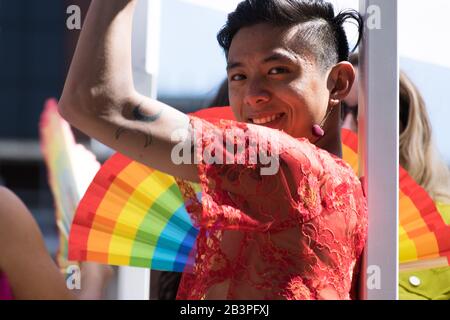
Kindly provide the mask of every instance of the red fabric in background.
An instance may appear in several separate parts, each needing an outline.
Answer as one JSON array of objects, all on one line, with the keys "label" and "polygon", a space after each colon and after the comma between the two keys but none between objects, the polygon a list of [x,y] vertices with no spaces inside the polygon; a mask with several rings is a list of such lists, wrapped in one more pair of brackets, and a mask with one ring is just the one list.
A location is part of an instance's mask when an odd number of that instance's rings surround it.
[{"label": "red fabric in background", "polygon": [[212,107],[204,109],[199,110],[190,114],[198,117],[207,120],[211,118],[218,119],[235,120],[234,114],[233,113],[231,107],[227,106],[228,107]]}]

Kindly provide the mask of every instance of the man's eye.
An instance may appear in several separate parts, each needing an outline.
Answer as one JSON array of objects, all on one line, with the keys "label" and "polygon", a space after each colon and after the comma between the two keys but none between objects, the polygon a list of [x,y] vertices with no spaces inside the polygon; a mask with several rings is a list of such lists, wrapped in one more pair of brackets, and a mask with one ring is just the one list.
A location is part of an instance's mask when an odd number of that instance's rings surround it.
[{"label": "man's eye", "polygon": [[238,74],[234,75],[230,77],[231,81],[240,81],[245,79],[245,76],[241,74]]},{"label": "man's eye", "polygon": [[277,75],[276,74],[286,73],[289,71],[286,68],[278,67],[274,68],[273,68],[269,70],[269,74],[273,74]]}]

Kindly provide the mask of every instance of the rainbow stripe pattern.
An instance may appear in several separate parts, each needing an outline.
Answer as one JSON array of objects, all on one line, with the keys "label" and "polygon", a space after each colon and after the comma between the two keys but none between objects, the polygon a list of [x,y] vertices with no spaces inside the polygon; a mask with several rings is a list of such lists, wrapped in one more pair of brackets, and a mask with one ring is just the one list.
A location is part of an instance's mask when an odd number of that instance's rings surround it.
[{"label": "rainbow stripe pattern", "polygon": [[60,267],[63,268],[70,264],[68,260],[68,237],[70,228],[78,203],[101,165],[96,160],[95,156],[83,146],[76,143],[72,132],[68,123],[59,115],[58,111],[57,100],[51,99],[46,101],[40,120],[40,140],[41,148],[48,171],[48,179],[55,203],[56,221],[60,234],[60,245],[57,260]]},{"label": "rainbow stripe pattern", "polygon": [[[73,223],[69,240],[69,257],[74,260],[99,262],[104,264],[133,266],[165,271],[185,271],[193,266],[195,252],[193,249],[198,231],[192,224],[184,205],[184,200],[176,182],[173,177],[143,165],[120,154],[114,154],[101,168],[88,189],[79,206]],[[192,184],[200,198],[200,185]]]},{"label": "rainbow stripe pattern", "polygon": [[417,184],[408,174],[403,168],[400,168],[400,176],[399,205],[400,210],[399,237],[399,243],[400,263],[410,263],[415,261],[441,259],[441,265],[450,265],[450,226],[445,223],[435,204],[426,191]]},{"label": "rainbow stripe pattern", "polygon": [[[401,269],[410,269],[426,267],[441,267],[450,265],[450,227],[445,222],[436,205],[426,191],[419,185],[413,179],[404,168],[399,167],[399,260]],[[358,168],[358,139],[357,135],[349,130],[342,129],[343,155],[344,160],[350,164],[357,174]]]},{"label": "rainbow stripe pattern", "polygon": [[342,150],[343,154],[343,160],[351,166],[357,176],[359,175],[358,170],[358,152],[357,154],[358,146],[358,138],[356,134],[350,130],[342,128],[341,131]]}]

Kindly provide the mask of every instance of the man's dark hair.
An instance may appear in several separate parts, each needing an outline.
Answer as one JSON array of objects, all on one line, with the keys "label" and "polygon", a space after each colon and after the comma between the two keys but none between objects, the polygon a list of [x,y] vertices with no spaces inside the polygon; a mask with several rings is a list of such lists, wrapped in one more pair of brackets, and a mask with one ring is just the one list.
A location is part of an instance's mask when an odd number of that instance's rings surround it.
[{"label": "man's dark hair", "polygon": [[335,16],[334,9],[332,4],[322,0],[245,0],[239,4],[234,12],[230,13],[226,24],[220,31],[217,36],[218,41],[227,56],[233,39],[240,29],[262,23],[266,23],[278,27],[289,27],[304,24],[299,32],[299,41],[304,41],[308,50],[315,55],[318,63],[326,69],[341,61],[347,61],[349,56],[349,45],[343,26],[346,21],[353,19],[358,27],[358,38],[356,46],[352,51],[357,47],[361,39],[363,24],[361,15],[357,11],[349,9],[341,12]]}]

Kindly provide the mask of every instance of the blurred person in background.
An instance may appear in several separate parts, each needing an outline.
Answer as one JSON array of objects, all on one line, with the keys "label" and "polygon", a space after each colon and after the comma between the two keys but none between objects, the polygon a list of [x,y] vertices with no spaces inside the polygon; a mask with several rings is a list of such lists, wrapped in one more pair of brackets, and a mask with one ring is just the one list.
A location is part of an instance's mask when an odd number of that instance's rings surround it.
[{"label": "blurred person in background", "polygon": [[12,299],[23,300],[47,300],[100,299],[104,296],[104,289],[112,275],[112,267],[93,263],[81,263],[81,286],[80,290],[69,290],[66,285],[66,280],[48,252],[42,235],[37,224],[32,215],[23,202],[12,192],[8,189],[0,186],[0,300],[8,300]]}]

